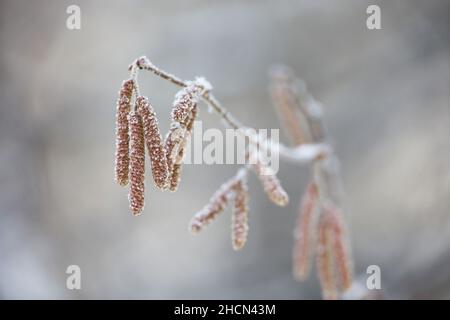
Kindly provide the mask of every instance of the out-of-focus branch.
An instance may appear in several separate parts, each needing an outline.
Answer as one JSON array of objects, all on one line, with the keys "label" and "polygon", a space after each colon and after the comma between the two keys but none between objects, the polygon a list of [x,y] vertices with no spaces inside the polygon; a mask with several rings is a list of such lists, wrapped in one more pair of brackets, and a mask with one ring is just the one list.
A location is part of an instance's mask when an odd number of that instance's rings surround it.
[{"label": "out-of-focus branch", "polygon": [[[341,188],[339,166],[339,162],[331,146],[327,141],[326,131],[323,119],[322,106],[307,92],[305,84],[294,77],[293,73],[285,65],[272,70],[272,77],[271,92],[274,103],[278,108],[278,113],[291,140],[298,147],[286,153],[294,153],[305,155],[311,154],[313,177],[301,202],[300,211],[295,234],[296,242],[293,255],[294,273],[295,278],[302,280],[306,278],[309,268],[312,243],[316,245],[317,269],[322,288],[324,298],[331,299],[337,298],[351,286],[351,280],[352,268],[340,206]],[[310,192],[317,187],[318,196],[313,197]]]}]

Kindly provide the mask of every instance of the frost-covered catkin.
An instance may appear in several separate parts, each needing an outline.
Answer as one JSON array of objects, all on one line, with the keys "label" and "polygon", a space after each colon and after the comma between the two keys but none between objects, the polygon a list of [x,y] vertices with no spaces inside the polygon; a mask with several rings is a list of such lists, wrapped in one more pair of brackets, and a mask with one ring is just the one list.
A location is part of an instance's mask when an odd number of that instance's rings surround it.
[{"label": "frost-covered catkin", "polygon": [[320,218],[319,224],[317,248],[317,271],[321,285],[323,298],[329,300],[337,299],[338,287],[336,276],[334,271],[333,246],[332,232],[330,215],[325,213]]},{"label": "frost-covered catkin", "polygon": [[164,145],[165,145],[166,154],[169,176],[171,176],[177,158],[179,154],[180,148],[185,136],[186,129],[181,126],[178,122],[172,122],[168,132],[166,136]]},{"label": "frost-covered catkin", "polygon": [[248,233],[248,188],[245,177],[241,179],[234,185],[233,190],[235,194],[234,197],[234,204],[232,216],[232,245],[234,250],[238,250],[242,249],[246,242]]},{"label": "frost-covered catkin", "polygon": [[186,147],[189,141],[190,137],[192,133],[194,123],[197,116],[198,111],[198,107],[195,105],[190,114],[181,124],[181,128],[185,128],[183,137],[179,144],[177,149],[177,153],[173,160],[173,165],[170,176],[170,182],[169,187],[170,191],[174,192],[177,190],[180,180],[181,175],[182,163],[184,158],[185,152]]},{"label": "frost-covered catkin", "polygon": [[119,97],[117,102],[116,115],[116,142],[115,165],[115,180],[119,185],[123,186],[127,185],[129,178],[129,128],[128,117],[131,107],[131,99],[134,87],[134,83],[132,79],[124,81],[119,92]]},{"label": "frost-covered catkin", "polygon": [[139,96],[136,101],[137,110],[142,119],[145,139],[149,156],[151,161],[152,173],[155,184],[158,188],[163,189],[167,187],[169,175],[168,170],[166,154],[158,124],[157,118],[153,108],[150,104],[147,97]]},{"label": "frost-covered catkin", "polygon": [[142,120],[139,114],[133,111],[129,114],[130,134],[130,186],[129,199],[131,211],[134,215],[138,215],[142,212],[144,205],[144,186],[145,164],[145,155],[144,134]]},{"label": "frost-covered catkin", "polygon": [[305,280],[309,273],[310,267],[311,248],[314,237],[315,226],[314,219],[315,213],[318,212],[318,189],[315,182],[311,180],[302,198],[294,236],[295,236],[295,241],[293,255],[293,272],[295,278],[301,281]]},{"label": "frost-covered catkin", "polygon": [[252,169],[258,177],[264,189],[270,200],[274,203],[279,206],[286,206],[289,200],[288,194],[285,191],[281,185],[280,182],[271,168],[265,165],[261,161],[257,161],[253,164],[251,166]]},{"label": "frost-covered catkin", "polygon": [[189,228],[192,233],[196,234],[213,221],[219,214],[223,212],[227,205],[230,200],[233,196],[233,187],[236,183],[236,177],[234,177],[223,184],[213,195],[210,199],[208,203],[202,210],[195,214],[190,223]]},{"label": "frost-covered catkin", "polygon": [[175,99],[173,103],[172,114],[172,120],[180,123],[185,121],[187,117],[191,115],[192,110],[196,107],[199,98],[202,91],[201,87],[194,83],[191,83],[186,87],[182,89],[176,94]]}]

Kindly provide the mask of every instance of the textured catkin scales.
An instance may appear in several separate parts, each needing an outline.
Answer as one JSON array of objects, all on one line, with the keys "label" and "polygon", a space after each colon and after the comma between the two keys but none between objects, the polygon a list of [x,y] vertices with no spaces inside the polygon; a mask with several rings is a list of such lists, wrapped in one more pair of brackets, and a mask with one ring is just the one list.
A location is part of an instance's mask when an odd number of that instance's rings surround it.
[{"label": "textured catkin scales", "polygon": [[294,235],[295,235],[295,241],[293,253],[293,272],[296,279],[301,281],[306,279],[309,273],[310,267],[311,248],[314,237],[314,223],[313,219],[315,214],[318,210],[317,206],[318,204],[318,195],[319,195],[317,186],[315,182],[311,181],[308,185],[304,195],[303,196],[299,210],[299,214]]},{"label": "textured catkin scales", "polygon": [[175,99],[173,103],[172,114],[172,120],[178,122],[185,122],[186,118],[190,116],[192,111],[196,106],[202,90],[199,86],[194,83],[191,83],[186,87],[182,89],[176,94]]},{"label": "textured catkin scales", "polygon": [[132,79],[128,79],[122,83],[117,104],[116,113],[116,143],[115,166],[115,180],[119,185],[124,186],[128,183],[129,177],[129,128],[128,117],[131,107],[131,99],[134,87],[134,83]]},{"label": "textured catkin scales", "polygon": [[181,127],[184,128],[184,135],[179,144],[177,149],[177,153],[173,160],[173,167],[171,171],[169,187],[170,191],[174,192],[177,190],[180,180],[181,174],[182,164],[184,157],[186,147],[189,141],[198,112],[198,107],[194,106],[189,116],[181,123]]},{"label": "textured catkin scales", "polygon": [[280,182],[271,168],[266,166],[260,161],[256,161],[256,163],[251,165],[252,170],[253,170],[259,179],[262,184],[263,188],[271,201],[279,206],[286,206],[289,200],[288,194],[285,191],[281,185]]},{"label": "textured catkin scales", "polygon": [[145,164],[145,155],[144,134],[142,120],[139,114],[133,111],[129,114],[130,134],[130,186],[129,199],[131,211],[134,215],[138,215],[142,212],[144,205],[144,186]]},{"label": "textured catkin scales", "polygon": [[152,106],[150,104],[147,97],[139,96],[136,101],[137,110],[142,119],[145,139],[149,156],[151,161],[152,173],[155,184],[158,188],[163,189],[167,187],[169,175],[166,154],[158,124],[157,118]]},{"label": "textured catkin scales", "polygon": [[184,138],[186,129],[181,126],[178,122],[172,122],[168,132],[166,136],[164,144],[166,152],[167,166],[168,166],[169,178],[171,175],[177,158],[179,154],[180,148]]},{"label": "textured catkin scales", "polygon": [[234,250],[238,250],[242,249],[246,242],[248,233],[248,187],[245,178],[243,178],[236,183],[233,187],[233,190],[235,194],[234,199],[234,204],[232,216],[232,245]]},{"label": "textured catkin scales", "polygon": [[233,187],[236,183],[236,178],[234,177],[223,184],[213,195],[210,199],[208,203],[202,210],[195,214],[190,223],[189,228],[192,233],[196,234],[209,224],[221,213],[222,213],[233,196]]}]

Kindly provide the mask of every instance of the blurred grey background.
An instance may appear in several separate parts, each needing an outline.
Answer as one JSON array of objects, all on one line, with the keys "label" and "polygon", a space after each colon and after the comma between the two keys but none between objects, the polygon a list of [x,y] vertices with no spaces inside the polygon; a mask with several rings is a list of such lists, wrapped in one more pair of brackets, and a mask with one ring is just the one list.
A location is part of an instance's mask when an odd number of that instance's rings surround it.
[{"label": "blurred grey background", "polygon": [[[237,169],[233,166],[185,165],[180,189],[176,194],[158,192],[147,177],[146,207],[143,215],[134,219],[128,211],[127,190],[113,184],[115,103],[120,83],[128,76],[127,65],[143,53],[158,65],[186,79],[204,75],[213,84],[215,94],[242,122],[257,128],[275,128],[279,126],[268,92],[268,68],[275,63],[287,63],[307,83],[312,94],[325,105],[327,125],[341,161],[356,273],[364,284],[367,265],[380,265],[385,298],[450,298],[450,118],[449,1],[396,0],[392,1],[329,0],[281,1],[9,1],[0,1],[0,298],[13,298],[191,298],[255,298],[292,299],[321,298],[315,273],[304,283],[296,283],[291,275],[292,234],[297,212],[297,204],[310,174],[309,168],[282,162],[279,176],[291,197],[290,205],[281,209],[269,203],[254,176],[250,180],[250,232],[247,246],[240,253],[232,252],[229,231],[229,211],[196,238],[186,230],[190,217],[207,202],[212,192]],[[176,87],[150,74],[141,73],[141,90],[153,101],[164,132],[169,126],[169,109]],[[74,31],[66,29],[66,7],[72,3],[81,6],[82,30]],[[82,269],[82,290],[67,291],[65,269],[75,263]],[[366,29],[367,5],[378,4],[381,8],[382,31]],[[202,110],[203,127],[221,127],[218,117]]]}]

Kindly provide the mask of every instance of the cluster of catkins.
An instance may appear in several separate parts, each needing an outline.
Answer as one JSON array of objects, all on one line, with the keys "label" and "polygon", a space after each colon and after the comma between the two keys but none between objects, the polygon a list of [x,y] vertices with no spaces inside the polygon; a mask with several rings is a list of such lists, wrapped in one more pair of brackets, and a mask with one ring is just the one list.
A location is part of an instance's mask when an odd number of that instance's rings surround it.
[{"label": "cluster of catkins", "polygon": [[[200,97],[211,88],[205,79],[197,78],[177,93],[174,100],[171,115],[172,122],[164,141],[159,130],[156,114],[147,97],[138,95],[135,80],[131,79],[124,81],[119,92],[116,117],[116,155],[115,178],[117,183],[123,187],[130,183],[129,196],[130,209],[135,216],[141,214],[144,207],[145,179],[145,147],[148,151],[154,183],[159,189],[164,190],[176,191],[180,180],[181,169],[186,147],[193,130],[194,122],[198,113],[198,108],[197,104]],[[246,176],[248,169],[252,170],[259,178],[266,193],[271,201],[280,206],[285,206],[288,202],[288,197],[275,174],[258,156],[251,164],[239,170],[235,176],[221,186],[204,208],[193,217],[190,226],[191,233],[197,233],[219,215],[226,207],[230,201],[234,201],[232,220],[232,242],[234,250],[239,250],[245,245],[248,231],[248,189]]]},{"label": "cluster of catkins", "polygon": [[350,288],[352,281],[352,276],[351,272],[352,268],[346,243],[344,233],[344,224],[342,220],[342,214],[339,208],[330,202],[326,203],[320,200],[320,192],[316,182],[311,181],[308,185],[300,204],[299,213],[296,229],[294,235],[296,240],[295,242],[293,258],[294,262],[294,276],[301,281],[306,279],[309,273],[311,262],[312,248],[315,247],[316,251],[316,261],[317,271],[322,288],[324,299],[337,299],[339,292],[345,291]]},{"label": "cluster of catkins", "polygon": [[[231,234],[232,236],[232,245],[234,250],[241,250],[246,243],[248,230],[248,199],[247,172],[248,168],[245,167],[240,169],[236,175],[226,182],[215,192],[206,206],[193,217],[190,223],[190,229],[192,233],[196,234],[213,221],[221,213],[225,210],[230,201],[234,201],[232,216]],[[259,160],[248,166],[258,177],[267,195],[272,202],[280,206],[284,206],[288,204],[289,199],[287,194],[282,187],[274,172],[261,161]]]},{"label": "cluster of catkins", "polygon": [[154,183],[159,189],[164,190],[176,191],[180,179],[181,167],[186,146],[192,131],[197,114],[197,105],[198,99],[205,89],[202,82],[193,82],[178,92],[175,98],[171,115],[172,121],[169,131],[164,141],[161,135],[156,114],[147,97],[137,95],[135,80],[129,79],[124,81],[119,92],[116,116],[116,148],[115,181],[122,186],[130,184],[129,199],[131,211],[135,215],[139,215],[144,208],[145,178],[145,145],[149,155]]}]

